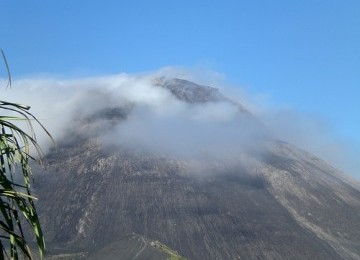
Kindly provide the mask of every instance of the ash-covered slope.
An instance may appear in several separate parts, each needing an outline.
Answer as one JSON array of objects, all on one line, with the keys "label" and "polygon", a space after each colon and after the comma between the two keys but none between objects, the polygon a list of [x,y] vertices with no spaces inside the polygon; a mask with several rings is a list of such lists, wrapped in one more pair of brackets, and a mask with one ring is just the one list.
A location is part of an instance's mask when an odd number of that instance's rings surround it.
[{"label": "ash-covered slope", "polygon": [[360,259],[360,223],[359,219],[360,215],[360,191],[358,183],[350,181],[348,178],[323,161],[310,154],[300,150],[294,146],[284,143],[277,143],[271,147],[270,151],[264,159],[265,166],[262,170],[264,176],[269,182],[269,190],[274,196],[291,214],[298,223],[304,228],[310,231],[319,238],[325,241],[335,249],[340,256],[346,259]]},{"label": "ash-covered slope", "polygon": [[[46,170],[37,177],[36,187],[39,198],[38,208],[50,249],[69,251],[94,251],[120,241],[134,233],[151,241],[160,241],[190,259],[360,259],[360,189],[336,170],[321,160],[289,144],[274,140],[262,134],[253,140],[253,147],[236,151],[230,156],[210,157],[202,156],[190,158],[133,149],[119,145],[110,146],[98,132],[97,120],[93,119],[79,120],[78,128],[71,131],[71,135],[46,157]],[[205,104],[209,102],[231,102],[214,89],[178,79],[171,80],[162,78],[157,80],[155,86],[167,89],[178,99],[191,104]],[[119,104],[117,108],[98,112],[105,132],[131,118],[135,104]],[[236,104],[239,109],[239,117],[253,118],[240,104]],[[254,117],[254,123],[261,127]]]}]

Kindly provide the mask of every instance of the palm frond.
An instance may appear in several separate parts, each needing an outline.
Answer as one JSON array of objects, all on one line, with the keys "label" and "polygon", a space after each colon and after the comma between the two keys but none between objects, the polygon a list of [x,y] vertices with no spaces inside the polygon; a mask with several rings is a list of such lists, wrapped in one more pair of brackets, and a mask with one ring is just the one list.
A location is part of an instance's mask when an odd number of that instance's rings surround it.
[{"label": "palm frond", "polygon": [[[33,114],[29,112],[31,107],[15,103],[4,101],[0,101],[0,204],[0,260],[7,258],[13,259],[17,259],[21,256],[27,259],[33,259],[29,245],[23,231],[26,223],[29,225],[35,238],[39,250],[40,258],[43,259],[45,248],[45,241],[34,202],[37,199],[32,195],[31,188],[31,178],[32,172],[30,166],[30,160],[37,160],[30,155],[30,149],[35,149],[39,158],[38,162],[41,162],[42,152],[38,144],[32,123],[38,124],[53,141],[53,139],[50,134],[41,123]],[[0,49],[1,54],[7,70],[8,82],[6,87],[10,87],[12,83],[9,67],[4,52]],[[15,123],[19,121],[25,122],[27,126],[27,131]]]}]

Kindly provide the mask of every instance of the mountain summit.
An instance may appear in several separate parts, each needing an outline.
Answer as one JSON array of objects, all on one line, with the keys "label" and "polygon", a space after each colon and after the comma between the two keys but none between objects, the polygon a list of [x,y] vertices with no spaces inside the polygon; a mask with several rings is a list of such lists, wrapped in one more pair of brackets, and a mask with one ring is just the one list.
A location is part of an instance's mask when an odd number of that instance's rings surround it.
[{"label": "mountain summit", "polygon": [[[65,252],[89,258],[102,255],[104,259],[155,259],[162,259],[151,247],[157,243],[162,243],[188,259],[360,259],[360,187],[340,172],[319,158],[290,144],[273,138],[266,133],[265,127],[241,105],[224,96],[216,88],[200,85],[181,79],[156,78],[152,83],[151,92],[160,90],[170,100],[166,112],[155,105],[154,116],[149,108],[121,99],[118,104],[104,105],[77,119],[76,127],[68,132],[63,141],[46,155],[46,168],[37,176],[36,189],[39,199],[38,208],[51,254]],[[174,113],[180,114],[178,121],[171,118]],[[175,130],[183,124],[188,126],[180,131]],[[140,120],[150,119],[147,125]]]}]

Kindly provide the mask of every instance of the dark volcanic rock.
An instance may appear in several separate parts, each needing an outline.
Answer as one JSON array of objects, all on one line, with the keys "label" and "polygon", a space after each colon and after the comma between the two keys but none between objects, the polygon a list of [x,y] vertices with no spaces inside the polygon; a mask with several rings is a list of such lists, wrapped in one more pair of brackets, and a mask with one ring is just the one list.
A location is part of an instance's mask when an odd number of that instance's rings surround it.
[{"label": "dark volcanic rock", "polygon": [[[161,241],[189,259],[360,259],[360,188],[321,160],[286,143],[266,140],[259,155],[247,155],[250,163],[243,165],[240,153],[238,164],[229,164],[223,159],[208,161],[179,159],[120,148],[112,149],[103,146],[100,138],[92,137],[87,139],[79,138],[50,152],[46,158],[47,166],[45,171],[37,176],[36,190],[40,199],[38,206],[49,247],[67,250],[91,251],[106,247],[135,233],[149,241]],[[212,102],[224,98],[216,90],[180,80],[166,81],[162,80],[162,85],[170,89],[177,97],[194,102]],[[197,173],[195,165],[203,165],[201,173]]]},{"label": "dark volcanic rock", "polygon": [[234,102],[230,99],[226,97],[216,88],[208,86],[199,85],[195,83],[186,80],[175,78],[170,79],[163,77],[161,77],[154,80],[155,86],[159,86],[168,89],[176,97],[180,100],[186,101],[188,103],[192,104],[196,103],[217,102],[228,102],[234,104],[238,107],[240,112],[247,114],[249,113],[242,105]]},{"label": "dark volcanic rock", "polygon": [[215,102],[229,100],[221,94],[218,89],[212,87],[199,85],[189,81],[181,79],[173,78],[175,79],[168,79],[164,77],[161,77],[154,80],[156,86],[160,86],[170,90],[171,93],[179,99],[185,101],[189,103],[196,103]]}]

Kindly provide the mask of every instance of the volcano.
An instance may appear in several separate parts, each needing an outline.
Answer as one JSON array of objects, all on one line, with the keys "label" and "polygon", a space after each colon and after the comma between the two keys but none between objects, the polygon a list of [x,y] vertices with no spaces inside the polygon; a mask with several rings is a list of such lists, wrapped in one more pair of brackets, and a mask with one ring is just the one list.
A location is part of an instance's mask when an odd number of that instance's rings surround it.
[{"label": "volcano", "polygon": [[[231,139],[223,146],[224,135],[220,140],[215,135],[204,139],[202,132],[190,131],[189,135],[196,133],[190,144],[185,133],[157,131],[144,129],[153,146],[166,135],[164,143],[179,138],[179,142],[170,143],[174,150],[181,145],[181,154],[163,149],[154,150],[138,144],[144,140],[133,135],[137,142],[135,148],[128,144],[129,130],[125,135],[123,127],[138,114],[137,104],[120,100],[118,104],[104,105],[85,115],[80,114],[56,146],[47,153],[44,168],[36,170],[35,192],[39,199],[37,206],[51,257],[74,259],[170,259],[169,252],[159,251],[160,244],[187,259],[360,259],[360,185],[320,158],[290,144],[267,135],[266,126],[242,105],[225,96],[216,88],[196,84],[187,80],[163,77],[154,79],[151,84],[153,89],[160,90],[183,106],[207,109],[211,106],[221,104],[235,109],[233,120],[238,128],[241,141],[230,147]],[[213,151],[208,153],[207,146]],[[119,137],[123,142],[116,142]],[[198,147],[200,152],[194,152]]]}]

